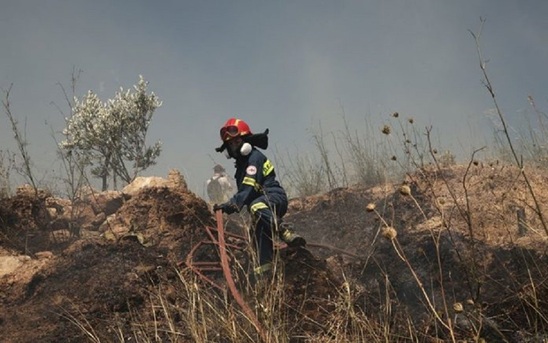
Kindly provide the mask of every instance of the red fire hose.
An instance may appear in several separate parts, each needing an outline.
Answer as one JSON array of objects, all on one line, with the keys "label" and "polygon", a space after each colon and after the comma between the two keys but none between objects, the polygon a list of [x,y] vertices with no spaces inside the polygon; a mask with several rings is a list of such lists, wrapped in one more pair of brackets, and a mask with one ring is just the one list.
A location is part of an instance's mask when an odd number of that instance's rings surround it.
[{"label": "red fire hose", "polygon": [[244,300],[238,291],[235,284],[229,267],[224,234],[224,228],[222,212],[221,210],[216,210],[216,216],[219,248],[222,270],[227,283],[227,285],[233,297],[241,308],[246,316],[249,318],[256,328],[263,342],[267,342],[267,336],[258,319],[255,314]]}]

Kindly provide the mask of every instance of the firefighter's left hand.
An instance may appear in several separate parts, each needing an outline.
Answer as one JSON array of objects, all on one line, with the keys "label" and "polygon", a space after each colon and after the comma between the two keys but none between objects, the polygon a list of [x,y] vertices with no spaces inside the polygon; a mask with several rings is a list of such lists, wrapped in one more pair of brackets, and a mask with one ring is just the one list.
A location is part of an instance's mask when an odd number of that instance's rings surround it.
[{"label": "firefighter's left hand", "polygon": [[235,204],[228,202],[221,204],[216,204],[212,207],[214,211],[221,210],[223,213],[230,214],[237,212],[238,210],[237,206]]}]

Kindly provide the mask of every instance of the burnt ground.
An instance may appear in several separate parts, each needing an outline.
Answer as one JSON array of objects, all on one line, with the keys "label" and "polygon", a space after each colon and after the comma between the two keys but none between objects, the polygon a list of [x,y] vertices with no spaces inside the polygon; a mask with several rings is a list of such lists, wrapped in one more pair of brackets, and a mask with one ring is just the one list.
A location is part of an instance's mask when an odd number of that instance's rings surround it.
[{"label": "burnt ground", "polygon": [[[351,307],[382,327],[388,321],[395,336],[410,326],[418,333],[417,341],[448,340],[447,332],[438,326],[429,306],[435,309],[443,320],[452,319],[458,338],[471,338],[476,330],[489,341],[540,342],[546,338],[548,310],[547,233],[537,211],[536,202],[543,213],[548,199],[548,175],[538,170],[526,170],[535,198],[531,194],[518,169],[498,164],[484,165],[480,163],[469,166],[455,166],[443,169],[427,168],[408,176],[402,183],[369,188],[343,188],[312,197],[292,199],[287,219],[310,243],[307,249],[280,249],[286,305],[286,331],[293,337],[330,336],[331,325],[338,309],[334,301],[344,288],[353,295]],[[0,329],[2,342],[81,342],[89,340],[89,332],[104,342],[116,342],[132,338],[137,323],[141,323],[140,331],[152,335],[155,325],[163,325],[160,319],[151,317],[152,295],[161,288],[169,302],[184,308],[184,297],[177,296],[180,278],[193,276],[185,262],[194,246],[211,239],[204,228],[215,226],[214,218],[205,202],[180,184],[140,185],[130,191],[82,194],[75,202],[56,198],[44,191],[37,193],[23,186],[14,197],[0,200]],[[213,245],[205,244],[193,252],[193,261],[218,261],[218,255]],[[233,234],[245,235],[245,217],[229,216],[225,228]],[[223,280],[218,273],[208,273],[209,279],[223,287]],[[211,285],[198,278],[199,287],[217,292]],[[246,252],[234,251],[234,259],[245,261]],[[181,327],[181,342],[192,341]],[[387,226],[395,228],[396,238],[384,230]],[[238,239],[228,238],[227,242],[242,245]]]}]

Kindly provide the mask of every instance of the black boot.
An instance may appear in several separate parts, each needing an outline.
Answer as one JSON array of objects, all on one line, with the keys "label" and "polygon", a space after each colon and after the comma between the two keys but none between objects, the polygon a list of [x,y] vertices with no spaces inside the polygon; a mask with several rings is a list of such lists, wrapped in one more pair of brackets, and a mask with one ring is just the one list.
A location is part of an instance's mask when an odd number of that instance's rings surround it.
[{"label": "black boot", "polygon": [[289,223],[281,223],[279,227],[278,234],[281,240],[285,242],[289,247],[303,247],[307,244],[305,238],[296,233],[293,229],[293,225]]}]

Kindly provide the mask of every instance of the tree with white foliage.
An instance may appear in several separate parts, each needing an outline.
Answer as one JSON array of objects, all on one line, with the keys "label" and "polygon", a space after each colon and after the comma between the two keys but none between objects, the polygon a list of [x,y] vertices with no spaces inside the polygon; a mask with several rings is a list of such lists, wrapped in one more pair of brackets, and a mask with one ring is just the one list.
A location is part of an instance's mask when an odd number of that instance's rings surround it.
[{"label": "tree with white foliage", "polygon": [[127,90],[120,88],[114,98],[102,103],[97,95],[90,90],[82,99],[75,98],[72,117],[66,119],[66,127],[63,131],[65,139],[60,145],[69,154],[74,152],[87,157],[91,168],[92,175],[102,179],[102,190],[106,190],[108,186],[108,177],[112,177],[115,188],[117,177],[128,183],[134,180],[140,172],[155,164],[161,150],[161,141],[157,142],[151,146],[146,145],[145,140],[152,117],[156,109],[160,107],[162,103],[153,92],[147,94],[147,83],[141,75],[138,84]]}]

